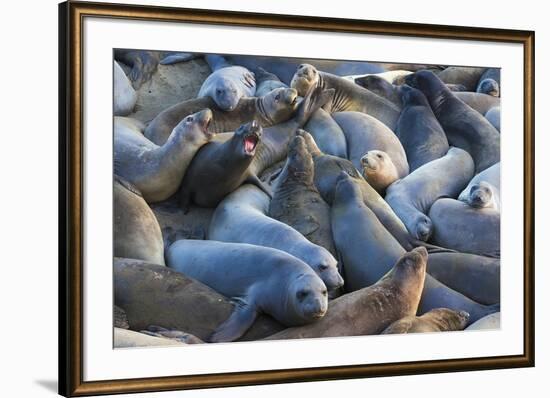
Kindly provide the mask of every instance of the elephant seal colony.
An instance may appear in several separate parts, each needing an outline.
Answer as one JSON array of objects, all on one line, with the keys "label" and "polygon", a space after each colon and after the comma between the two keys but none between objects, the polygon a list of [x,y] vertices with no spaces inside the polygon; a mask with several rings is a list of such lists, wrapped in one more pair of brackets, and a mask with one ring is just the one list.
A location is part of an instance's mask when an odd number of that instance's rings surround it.
[{"label": "elephant seal colony", "polygon": [[116,347],[181,346],[225,342],[494,329],[500,327],[500,215],[503,207],[500,192],[500,70],[495,68],[379,63],[116,49],[113,79],[114,343]]}]

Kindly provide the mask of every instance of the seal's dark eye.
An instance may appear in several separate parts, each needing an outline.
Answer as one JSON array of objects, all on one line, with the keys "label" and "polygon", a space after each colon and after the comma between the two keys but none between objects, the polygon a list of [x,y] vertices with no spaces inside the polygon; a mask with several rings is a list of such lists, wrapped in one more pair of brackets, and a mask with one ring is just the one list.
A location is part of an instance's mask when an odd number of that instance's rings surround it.
[{"label": "seal's dark eye", "polygon": [[301,300],[305,299],[308,295],[308,291],[304,290],[299,290],[296,295],[299,300]]},{"label": "seal's dark eye", "polygon": [[221,89],[217,89],[216,92],[217,94],[221,94],[222,92],[222,90]]},{"label": "seal's dark eye", "polygon": [[327,294],[327,290],[323,290],[322,292],[323,296],[326,296]]},{"label": "seal's dark eye", "polygon": [[381,154],[377,154],[377,157],[380,159],[382,159],[382,155]]},{"label": "seal's dark eye", "polygon": [[191,116],[189,116],[185,119],[188,124],[190,122],[193,121],[193,117]]},{"label": "seal's dark eye", "polygon": [[279,101],[280,99],[280,94],[277,94],[275,98],[276,101]]},{"label": "seal's dark eye", "polygon": [[319,266],[320,271],[324,271],[328,269],[328,265],[324,264],[323,264]]}]

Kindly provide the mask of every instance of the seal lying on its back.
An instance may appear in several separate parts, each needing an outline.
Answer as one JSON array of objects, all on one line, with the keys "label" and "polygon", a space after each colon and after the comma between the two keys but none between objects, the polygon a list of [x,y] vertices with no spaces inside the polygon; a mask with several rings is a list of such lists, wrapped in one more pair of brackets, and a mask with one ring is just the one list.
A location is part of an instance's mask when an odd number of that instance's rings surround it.
[{"label": "seal lying on its back", "polygon": [[441,80],[430,71],[420,71],[406,77],[406,83],[422,91],[428,100],[435,115],[446,133],[449,144],[463,149],[470,153],[474,161],[476,173],[481,171],[500,161],[500,134],[484,117],[456,97],[454,93],[447,89]]},{"label": "seal lying on its back", "polygon": [[164,265],[164,246],[160,226],[155,216],[139,192],[129,183],[115,174],[113,193],[113,216],[114,256],[120,256],[142,260]]},{"label": "seal lying on its back", "polygon": [[468,153],[458,148],[451,147],[445,156],[423,165],[405,178],[394,183],[389,187],[385,198],[387,202],[404,223],[412,236],[422,241],[426,241],[430,238],[432,231],[432,223],[426,214],[436,200],[443,197],[456,197],[472,177],[474,173],[474,165],[472,159]]},{"label": "seal lying on its back", "polygon": [[245,243],[274,248],[284,251],[300,259],[310,266],[323,281],[329,290],[335,290],[342,286],[344,282],[338,271],[336,259],[324,248],[312,243],[297,231],[286,224],[267,216],[270,203],[269,197],[255,186],[247,184],[242,186],[225,198],[217,207],[208,229],[208,239],[220,241],[239,243]]},{"label": "seal lying on its back", "polygon": [[446,135],[434,114],[425,96],[418,90],[403,84],[400,89],[403,106],[397,125],[396,134],[404,148],[411,173],[421,166],[433,160],[441,158],[447,153],[449,146]]},{"label": "seal lying on its back", "polygon": [[422,291],[426,274],[426,263],[427,253],[425,248],[417,248],[405,254],[394,263],[393,268],[379,281],[374,285],[342,296],[332,301],[326,315],[319,321],[310,325],[288,329],[268,337],[267,340],[346,336],[354,336],[379,334],[393,322],[402,318],[415,315]]},{"label": "seal lying on its back", "polygon": [[275,184],[273,198],[270,204],[269,215],[274,218],[294,228],[314,244],[321,246],[328,250],[331,254],[336,255],[330,224],[330,207],[322,198],[314,184],[314,165],[312,157],[307,148],[303,137],[298,135],[291,142],[286,163]]},{"label": "seal lying on its back", "polygon": [[291,87],[296,88],[299,95],[303,95],[309,91],[312,87],[321,87],[325,89],[334,89],[335,93],[331,103],[324,108],[332,113],[348,111],[355,111],[365,113],[377,119],[393,130],[399,116],[399,108],[387,100],[343,78],[327,73],[318,71],[316,68],[309,64],[302,64],[298,68],[291,82]]},{"label": "seal lying on its back", "polygon": [[436,201],[430,209],[429,216],[433,224],[433,242],[444,247],[467,253],[477,254],[495,257],[500,257],[500,212],[489,208],[473,208],[461,201],[445,198]]},{"label": "seal lying on its back", "polygon": [[164,145],[157,146],[144,137],[137,125],[131,118],[115,117],[114,126],[114,167],[115,173],[125,178],[138,188],[147,202],[155,202],[167,199],[176,192],[190,162],[197,151],[212,138],[213,134],[208,131],[208,127],[213,114],[208,108],[195,114],[187,116],[175,127]]},{"label": "seal lying on its back", "polygon": [[174,105],[164,110],[151,121],[145,130],[144,135],[158,145],[164,144],[176,124],[184,117],[205,108],[211,109],[213,114],[209,130],[215,133],[219,133],[233,131],[243,124],[256,119],[262,127],[272,126],[288,120],[296,110],[297,104],[297,91],[289,88],[280,88],[268,93],[264,96],[256,98],[241,98],[236,108],[229,112],[222,111],[210,97],[191,99]]},{"label": "seal lying on its back", "polygon": [[464,311],[456,311],[445,308],[439,308],[430,311],[418,317],[413,315],[408,317],[403,318],[395,322],[382,332],[382,334],[422,333],[432,332],[455,331],[464,330],[468,322],[469,314]]},{"label": "seal lying on its back", "polygon": [[185,212],[191,202],[203,207],[214,207],[228,194],[246,182],[256,185],[270,195],[269,188],[263,185],[256,175],[251,173],[248,169],[256,153],[256,149],[262,136],[262,128],[256,120],[241,126],[227,141],[213,141],[202,147],[195,155],[182,181],[180,193],[180,203]]},{"label": "seal lying on its back", "polygon": [[404,224],[397,216],[386,202],[362,177],[350,161],[334,156],[323,154],[316,145],[310,134],[303,132],[302,135],[311,154],[315,164],[314,181],[316,186],[322,197],[329,205],[333,204],[336,185],[342,171],[352,177],[360,187],[364,203],[369,207],[384,226],[399,242],[403,247],[412,248],[414,243]]},{"label": "seal lying on its back", "polygon": [[[349,238],[349,230],[370,233],[363,225],[372,225],[372,219],[362,206],[360,211],[360,197],[355,183],[349,178],[342,175],[337,187],[340,192],[343,204],[332,214],[336,217],[341,209],[343,214],[347,212],[348,216],[338,220],[332,217],[335,223],[348,223],[346,236],[349,241],[346,245],[355,245],[354,251],[357,261],[351,261],[344,265],[344,275],[347,285],[352,282],[349,275],[353,275],[353,286],[360,289],[372,285],[373,281],[377,281],[389,271],[392,265],[406,252],[395,240],[392,236],[384,236],[383,248],[368,243]],[[426,275],[419,310],[421,314],[436,308],[447,308],[467,311],[470,315],[470,323],[490,313],[495,311],[499,308],[482,306],[459,293],[444,285],[429,275]],[[375,252],[382,252],[383,261],[369,261],[370,255],[368,250]],[[333,229],[334,238],[338,251],[340,239],[346,239],[339,236],[340,232]],[[380,232],[380,227],[375,229]],[[363,254],[359,251],[363,248]],[[353,207],[359,209],[354,211]]]},{"label": "seal lying on its back", "polygon": [[244,67],[238,66],[229,66],[226,64],[217,64],[215,65],[210,62],[208,56],[206,59],[213,71],[203,83],[197,97],[208,97],[212,98],[219,108],[225,111],[233,111],[242,97],[251,97],[255,95],[256,85],[254,74]]},{"label": "seal lying on its back", "polygon": [[469,204],[473,207],[488,207],[500,211],[500,162],[483,171],[472,178],[468,185],[459,195],[458,200],[462,201]]},{"label": "seal lying on its back", "polygon": [[405,151],[399,140],[393,132],[385,125],[373,117],[359,112],[339,112],[332,115],[334,119],[342,129],[346,138],[347,145],[348,159],[354,164],[357,169],[361,169],[361,159],[368,151],[375,150],[381,150],[388,154],[397,170],[399,178],[405,177],[409,172],[409,167]]},{"label": "seal lying on its back", "polygon": [[428,268],[428,273],[444,284],[477,302],[488,305],[495,304],[500,302],[500,260],[498,259],[465,253],[433,253],[429,255]]},{"label": "seal lying on its back", "polygon": [[287,326],[297,326],[313,322],[323,317],[328,308],[327,288],[319,277],[302,261],[284,252],[275,249],[245,244],[204,241],[180,240],[171,245],[167,253],[167,262],[170,267],[201,282],[236,301],[236,308],[228,320],[218,327],[210,338],[210,342],[223,342],[232,341],[243,335],[254,322],[259,313],[266,313]]},{"label": "seal lying on its back", "polygon": [[113,112],[115,116],[125,116],[131,113],[135,106],[137,99],[137,94],[124,72],[118,63],[114,60],[114,74],[113,78],[114,88],[114,100],[113,98],[114,105]]}]

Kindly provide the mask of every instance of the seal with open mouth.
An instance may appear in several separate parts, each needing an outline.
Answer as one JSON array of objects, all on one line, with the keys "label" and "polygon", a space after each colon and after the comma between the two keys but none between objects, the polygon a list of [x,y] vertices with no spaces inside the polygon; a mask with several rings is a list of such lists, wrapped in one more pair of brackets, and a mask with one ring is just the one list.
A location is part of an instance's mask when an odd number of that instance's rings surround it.
[{"label": "seal with open mouth", "polygon": [[254,120],[239,127],[231,137],[225,140],[214,140],[199,150],[193,159],[183,180],[180,191],[180,203],[185,211],[191,202],[202,207],[214,207],[227,195],[246,182],[257,186],[271,196],[270,189],[263,184],[256,175],[248,169],[254,157],[262,136],[263,130],[258,121]]},{"label": "seal with open mouth", "polygon": [[205,109],[181,120],[174,128],[165,144],[161,146],[156,145],[142,135],[143,128],[138,121],[123,117],[114,117],[114,173],[131,182],[141,193],[146,201],[150,203],[164,200],[176,193],[188,166],[196,153],[202,146],[211,140],[214,135],[208,130],[212,115],[211,110]]}]

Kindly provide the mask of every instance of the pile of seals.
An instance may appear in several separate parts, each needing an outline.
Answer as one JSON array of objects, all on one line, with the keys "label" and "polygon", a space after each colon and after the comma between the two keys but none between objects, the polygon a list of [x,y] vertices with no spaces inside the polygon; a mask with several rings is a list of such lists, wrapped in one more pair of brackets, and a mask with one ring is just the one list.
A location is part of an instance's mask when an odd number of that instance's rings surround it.
[{"label": "pile of seals", "polygon": [[[295,59],[116,50],[114,68],[114,225],[115,347],[341,336],[447,331],[500,327],[500,73],[498,69]],[[149,121],[133,118],[139,107],[139,88],[150,83],[160,67],[164,74],[176,72],[174,63],[200,62],[211,70],[196,93],[184,95],[179,103],[162,103],[162,111]]]}]

